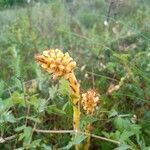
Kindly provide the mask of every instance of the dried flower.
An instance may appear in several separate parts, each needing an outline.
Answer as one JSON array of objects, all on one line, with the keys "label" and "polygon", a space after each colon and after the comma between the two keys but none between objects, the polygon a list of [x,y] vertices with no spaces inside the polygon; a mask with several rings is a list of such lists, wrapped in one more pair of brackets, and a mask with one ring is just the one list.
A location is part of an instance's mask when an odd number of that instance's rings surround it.
[{"label": "dried flower", "polygon": [[49,49],[51,50],[47,50],[43,51],[43,54],[36,55],[35,58],[39,64],[40,64],[42,68],[53,75],[53,79],[57,79],[59,77],[65,77],[63,78],[68,79],[70,74],[74,69],[76,66],[76,62],[70,57],[68,53],[66,53],[64,54],[61,50],[57,49],[53,50],[55,49]]},{"label": "dried flower", "polygon": [[110,85],[107,91],[110,95],[111,94],[115,91],[118,91],[120,87],[119,85],[110,84]]},{"label": "dried flower", "polygon": [[99,99],[98,94],[94,91],[96,90],[88,90],[87,92],[82,94],[81,105],[82,103],[83,108],[86,112],[88,115],[92,115],[94,112],[97,105],[99,101]]},{"label": "dried flower", "polygon": [[124,79],[125,81],[126,77],[122,77],[120,80],[118,85],[110,84],[110,85],[107,91],[109,93],[107,94],[111,94],[115,91],[118,91],[123,84],[124,84]]}]

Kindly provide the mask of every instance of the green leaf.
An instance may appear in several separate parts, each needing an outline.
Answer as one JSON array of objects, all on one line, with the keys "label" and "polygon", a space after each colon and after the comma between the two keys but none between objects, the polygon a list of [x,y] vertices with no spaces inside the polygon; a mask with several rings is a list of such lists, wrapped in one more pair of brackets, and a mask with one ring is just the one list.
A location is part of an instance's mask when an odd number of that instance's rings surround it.
[{"label": "green leaf", "polygon": [[17,140],[21,141],[24,137],[24,133],[20,133],[22,134],[19,134],[19,139]]},{"label": "green leaf", "polygon": [[136,124],[133,124],[129,127],[132,129],[130,129],[132,132],[133,133],[136,135],[136,134],[140,134],[141,133],[140,129],[143,128],[141,126]]},{"label": "green leaf", "polygon": [[108,115],[109,118],[114,117],[118,115],[118,112],[114,109],[109,112],[109,117]]},{"label": "green leaf", "polygon": [[87,137],[81,134],[78,134],[74,136],[68,144],[68,145],[62,148],[62,149],[67,150],[68,150],[73,146],[77,144],[79,144]]},{"label": "green leaf", "polygon": [[52,113],[56,114],[61,115],[59,114],[63,115],[66,113],[62,110],[58,109],[56,105],[50,105],[52,106],[48,106],[46,110],[48,114],[54,114]]},{"label": "green leaf", "polygon": [[15,123],[16,121],[16,119],[11,112],[10,110],[9,112],[5,112],[3,115],[4,122],[6,122]]},{"label": "green leaf", "polygon": [[120,117],[116,117],[114,121],[114,124],[116,128],[120,131],[123,131],[124,129],[129,130],[130,128],[131,123],[130,122],[128,119],[125,119]]},{"label": "green leaf", "polygon": [[0,97],[0,114],[7,110],[11,107],[13,106],[13,104],[11,100],[9,99],[2,100]]},{"label": "green leaf", "polygon": [[82,130],[83,129],[84,129],[86,125],[91,124],[96,121],[98,120],[95,118],[96,117],[82,115],[81,118],[80,125]]},{"label": "green leaf", "polygon": [[150,111],[148,111],[144,113],[144,116],[142,120],[141,121],[142,128],[146,133],[150,135]]},{"label": "green leaf", "polygon": [[65,103],[62,109],[67,115],[68,116],[72,116],[73,111],[72,106],[70,102],[71,101],[69,101]]},{"label": "green leaf", "polygon": [[49,97],[53,100],[57,92],[57,86],[53,86],[49,88]]},{"label": "green leaf", "polygon": [[38,109],[40,102],[40,100],[34,95],[32,96],[30,96],[29,103],[33,106],[34,106],[35,109]]},{"label": "green leaf", "polygon": [[24,145],[26,146],[30,144],[32,137],[32,128],[30,127],[26,127],[24,130]]},{"label": "green leaf", "polygon": [[142,150],[150,150],[150,147],[146,147]]},{"label": "green leaf", "polygon": [[106,67],[110,72],[114,73],[115,71],[116,64],[113,62],[108,62],[106,66]]},{"label": "green leaf", "polygon": [[61,79],[59,82],[59,90],[58,91],[63,95],[69,95],[70,93],[70,89],[69,82],[67,80]]},{"label": "green leaf", "polygon": [[118,147],[113,150],[127,150],[131,148],[129,145],[123,144]]},{"label": "green leaf", "polygon": [[17,127],[15,130],[15,132],[19,132],[25,129],[26,126],[24,124],[23,126]]},{"label": "green leaf", "polygon": [[40,113],[45,111],[45,110],[47,106],[46,105],[47,103],[45,99],[41,99],[38,104],[39,104],[38,109],[38,110]]},{"label": "green leaf", "polygon": [[23,94],[21,94],[18,92],[14,92],[11,97],[10,99],[11,99],[14,105],[17,104],[25,107],[25,102]]},{"label": "green leaf", "polygon": [[4,111],[5,107],[3,102],[1,98],[0,99],[0,113],[2,113]]},{"label": "green leaf", "polygon": [[42,139],[39,139],[32,141],[29,147],[29,148],[33,148],[33,149],[38,147],[39,145],[40,147],[40,141],[41,143]]},{"label": "green leaf", "polygon": [[23,116],[15,119],[18,121],[19,121],[23,119],[26,119],[27,117],[27,119],[35,122],[40,123],[40,119],[33,116],[32,117],[28,116],[30,117]]},{"label": "green leaf", "polygon": [[135,134],[131,131],[128,131],[124,130],[120,137],[120,141],[123,142],[127,141],[128,139],[129,141],[129,137],[130,137]]},{"label": "green leaf", "polygon": [[22,147],[18,148],[14,150],[24,150],[24,148]]},{"label": "green leaf", "polygon": [[48,145],[42,144],[42,148],[44,148],[44,150],[52,150],[52,147]]}]

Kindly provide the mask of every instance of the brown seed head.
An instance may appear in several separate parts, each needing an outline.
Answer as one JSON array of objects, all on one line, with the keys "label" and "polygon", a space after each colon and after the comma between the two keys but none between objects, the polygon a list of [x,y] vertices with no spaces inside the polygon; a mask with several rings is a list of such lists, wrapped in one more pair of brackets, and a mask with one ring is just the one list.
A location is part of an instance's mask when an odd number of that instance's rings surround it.
[{"label": "brown seed head", "polygon": [[76,66],[76,62],[70,57],[68,53],[66,53],[64,54],[61,50],[57,49],[53,50],[55,49],[49,49],[51,50],[47,50],[43,51],[43,54],[39,54],[35,56],[36,61],[40,64],[42,68],[48,72],[53,75],[53,79],[57,79],[59,77],[65,77],[63,78],[67,79],[69,78],[69,74],[73,71]]},{"label": "brown seed head", "polygon": [[88,90],[87,92],[82,94],[81,105],[82,103],[83,108],[86,112],[88,115],[93,115],[94,112],[97,105],[99,101],[99,99],[98,94],[94,91],[96,90]]}]

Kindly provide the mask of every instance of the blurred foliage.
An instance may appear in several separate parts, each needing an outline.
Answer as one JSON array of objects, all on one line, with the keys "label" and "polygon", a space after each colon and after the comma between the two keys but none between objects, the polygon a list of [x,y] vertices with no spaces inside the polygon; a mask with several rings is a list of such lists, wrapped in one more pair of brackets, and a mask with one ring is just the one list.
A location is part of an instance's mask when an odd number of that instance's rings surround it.
[{"label": "blurred foliage", "polygon": [[27,1],[24,0],[1,0],[0,3],[0,8],[3,9],[1,8],[6,8],[11,6],[19,4],[22,5]]},{"label": "blurred foliage", "polygon": [[[110,149],[123,150],[131,149],[134,150],[146,150],[150,149],[150,89],[150,28],[149,24],[150,4],[150,0],[113,0],[113,3],[107,0],[58,0],[32,1],[29,3],[23,0],[0,0],[0,6],[2,10],[0,12],[0,99],[0,136],[0,149],[16,149],[20,150],[25,149],[56,149],[58,148],[71,149],[73,145],[79,143],[85,139],[85,136],[80,136],[74,139],[68,134],[45,134],[33,132],[34,127],[47,130],[51,129],[63,129],[65,130],[72,129],[72,105],[70,99],[68,86],[65,81],[55,82],[51,80],[51,76],[46,73],[41,72],[34,59],[35,54],[49,48],[59,48],[69,52],[77,62],[78,68],[76,72],[83,91],[92,87],[96,88],[100,95],[101,102],[97,109],[96,114],[92,117],[87,117],[82,111],[81,126],[81,130],[89,123],[93,123],[93,132],[94,134],[120,141],[122,144],[118,147],[108,142],[105,142],[92,138],[91,149],[112,150]],[[119,84],[122,78],[125,78],[119,89],[112,93],[108,93],[109,88]],[[16,137],[3,143],[1,141],[12,135],[17,135]]]}]

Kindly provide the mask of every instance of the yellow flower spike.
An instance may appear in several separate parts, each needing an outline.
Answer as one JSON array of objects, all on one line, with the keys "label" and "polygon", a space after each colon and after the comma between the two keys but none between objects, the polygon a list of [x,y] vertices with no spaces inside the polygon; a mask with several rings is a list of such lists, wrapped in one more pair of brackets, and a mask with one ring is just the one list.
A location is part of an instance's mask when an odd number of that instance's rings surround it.
[{"label": "yellow flower spike", "polygon": [[52,63],[51,65],[50,63],[50,68],[48,69],[55,69],[56,68],[56,64]]},{"label": "yellow flower spike", "polygon": [[60,65],[58,66],[59,70],[62,70],[60,71],[64,70],[65,67],[63,65]]},{"label": "yellow flower spike", "polygon": [[62,59],[63,58],[57,57],[56,59],[56,63],[59,64],[61,63]]},{"label": "yellow flower spike", "polygon": [[48,67],[48,65],[46,64],[42,64],[41,67],[45,69],[49,68]]},{"label": "yellow flower spike", "polygon": [[43,55],[47,57],[49,57],[49,52],[50,51],[46,50],[44,52],[43,50]]},{"label": "yellow flower spike", "polygon": [[65,55],[61,52],[62,53],[57,53],[57,58],[63,58],[64,56]]},{"label": "yellow flower spike", "polygon": [[[68,52],[64,54],[63,54],[61,50],[57,49],[51,49],[43,52],[43,54],[35,56],[36,61],[40,64],[42,68],[53,76],[53,79],[57,79],[58,77],[62,77],[67,80],[69,81],[69,83],[71,90],[71,94],[73,106],[73,126],[75,131],[79,131],[80,115],[80,87],[79,83],[78,83],[74,73],[74,70],[76,66],[76,62],[70,57]],[[79,150],[80,146],[78,145],[75,146],[76,150]]]},{"label": "yellow flower spike", "polygon": [[69,58],[70,56],[68,52],[66,52],[65,55],[66,58]]},{"label": "yellow flower spike", "polygon": [[72,72],[76,66],[76,62],[70,57],[68,53],[63,54],[61,50],[57,49],[56,50],[52,49],[48,50],[44,50],[42,55],[36,55],[35,58],[37,61],[41,66],[44,70],[50,73],[52,73],[53,76],[56,80],[59,77],[65,77],[65,79],[68,75],[67,74]]},{"label": "yellow flower spike", "polygon": [[[93,116],[96,107],[99,101],[99,97],[95,90],[88,90],[87,92],[82,94],[81,103],[83,108],[86,112],[86,114],[91,116],[92,114]],[[84,150],[88,150],[90,146],[90,136],[88,136],[86,140],[86,142],[83,148]],[[89,134],[91,129],[91,124],[88,124],[86,128],[85,127],[85,132]]]},{"label": "yellow flower spike", "polygon": [[95,108],[97,105],[99,101],[99,98],[97,93],[93,90],[88,90],[87,92],[82,94],[81,105],[82,103],[83,108],[86,112],[88,115],[93,115]]}]

